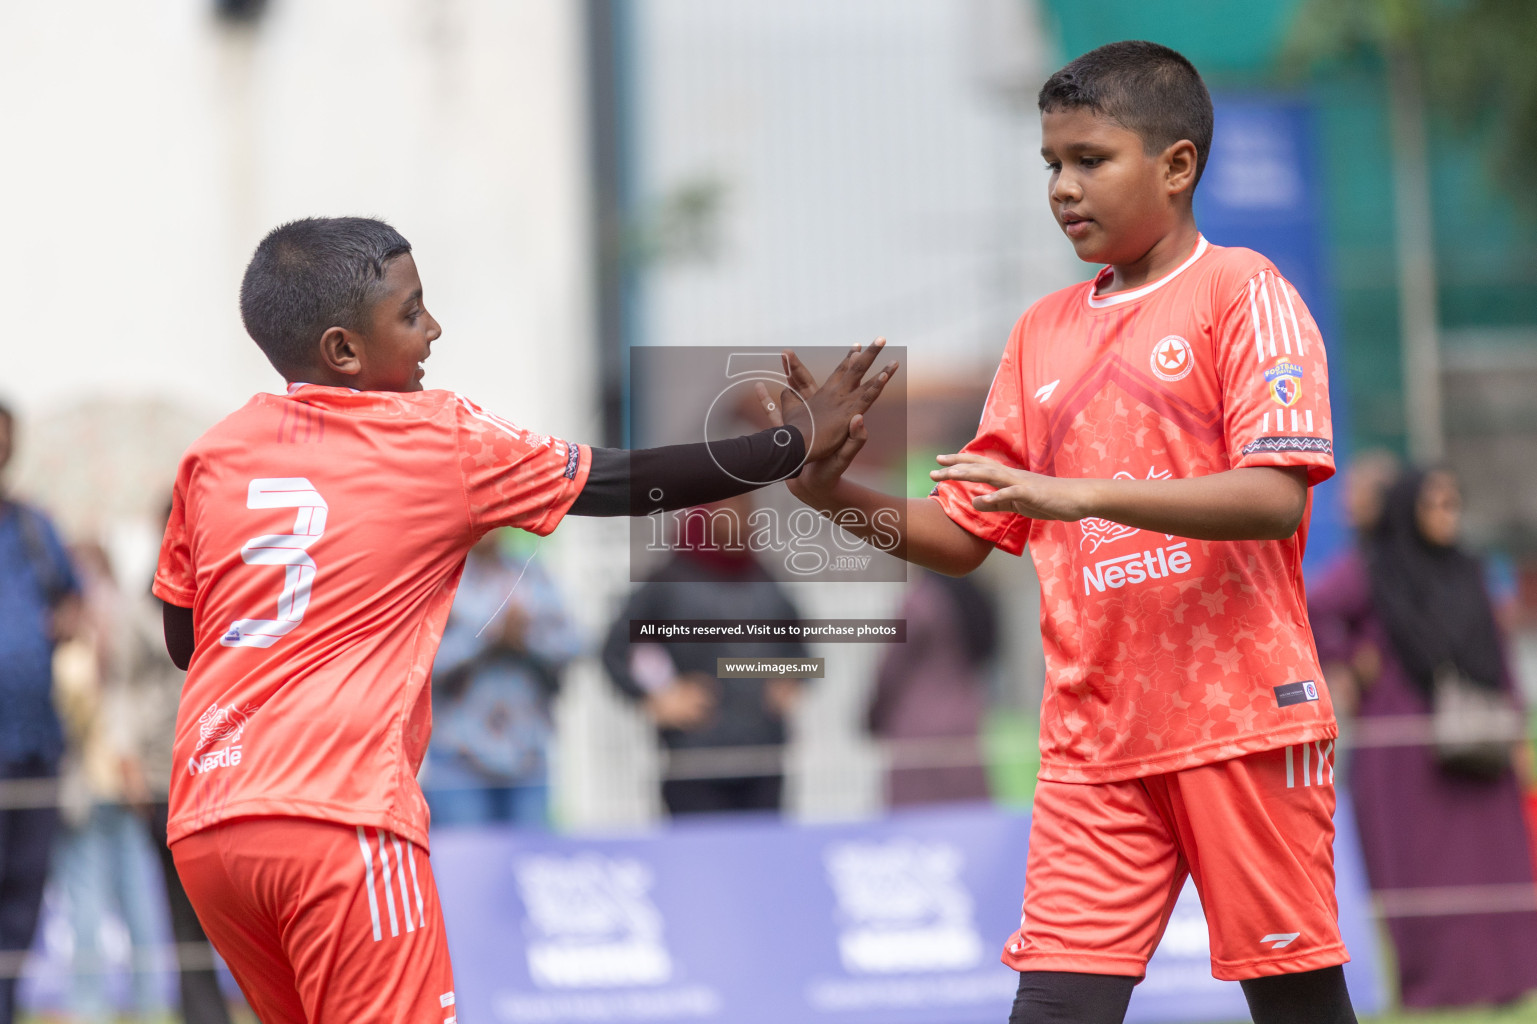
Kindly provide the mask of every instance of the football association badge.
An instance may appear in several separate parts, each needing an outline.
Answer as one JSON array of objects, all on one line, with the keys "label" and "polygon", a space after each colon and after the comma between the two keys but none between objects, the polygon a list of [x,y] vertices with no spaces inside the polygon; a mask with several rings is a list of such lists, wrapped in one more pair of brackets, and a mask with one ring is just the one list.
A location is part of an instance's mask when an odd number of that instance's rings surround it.
[{"label": "football association badge", "polygon": [[1161,339],[1153,348],[1151,358],[1151,368],[1156,377],[1166,382],[1174,382],[1182,379],[1190,373],[1193,367],[1193,358],[1191,348],[1188,342],[1180,336],[1172,335]]},{"label": "football association badge", "polygon": [[1264,373],[1272,399],[1284,407],[1292,406],[1300,399],[1303,370],[1299,365],[1283,357],[1271,368]]}]

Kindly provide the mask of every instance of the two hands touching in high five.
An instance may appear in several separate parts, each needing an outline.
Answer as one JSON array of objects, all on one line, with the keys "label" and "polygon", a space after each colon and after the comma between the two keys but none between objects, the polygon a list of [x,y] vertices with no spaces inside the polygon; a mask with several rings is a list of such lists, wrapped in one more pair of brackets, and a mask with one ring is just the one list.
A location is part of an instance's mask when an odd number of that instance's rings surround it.
[{"label": "two hands touching in high five", "polygon": [[[860,384],[861,377],[887,342],[879,337],[867,349],[857,344],[821,386],[793,350],[784,353],[788,384],[776,402],[763,383],[757,385],[758,396],[774,425],[797,424],[808,439],[808,456],[801,473],[787,482],[792,493],[813,507],[831,499],[839,482],[869,437],[864,414],[899,365],[893,360],[868,383]],[[991,485],[998,490],[975,498],[973,507],[986,512],[1014,512],[1034,518],[1077,519],[1089,514],[1070,491],[1057,485],[1082,481],[1063,481],[1011,468],[982,456],[962,453],[937,457],[943,468],[930,473],[933,480],[966,480]],[[807,421],[822,421],[822,416],[809,414],[807,405],[852,411],[845,430],[808,431]]]},{"label": "two hands touching in high five", "polygon": [[[879,337],[867,348],[856,344],[822,385],[792,350],[784,353],[788,385],[775,400],[763,383],[757,385],[758,396],[774,425],[797,425],[808,442],[807,460],[799,475],[787,482],[792,493],[814,507],[832,498],[839,482],[869,438],[864,412],[871,406],[900,364],[892,360],[869,383],[861,380],[887,342]],[[1077,519],[1089,514],[1070,490],[1056,485],[1083,481],[1063,481],[1011,468],[982,456],[962,453],[937,457],[943,468],[930,473],[933,480],[966,480],[991,485],[998,490],[975,498],[973,507],[985,512],[1014,512],[1034,518]],[[816,423],[831,424],[832,429],[816,430]]]}]

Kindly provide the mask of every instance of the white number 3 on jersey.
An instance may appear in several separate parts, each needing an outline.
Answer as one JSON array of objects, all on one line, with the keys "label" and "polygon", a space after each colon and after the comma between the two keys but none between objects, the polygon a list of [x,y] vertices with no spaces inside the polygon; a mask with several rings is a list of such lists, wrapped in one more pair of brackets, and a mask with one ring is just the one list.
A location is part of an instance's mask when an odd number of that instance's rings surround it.
[{"label": "white number 3 on jersey", "polygon": [[302,621],[310,599],[316,565],[306,549],[324,533],[328,509],[326,501],[306,478],[259,478],[249,481],[247,508],[254,509],[297,508],[297,513],[292,534],[286,535],[266,535],[253,537],[241,548],[241,555],[247,565],[284,565],[284,585],[277,601],[276,619],[237,619],[219,642],[226,647],[270,647]]}]

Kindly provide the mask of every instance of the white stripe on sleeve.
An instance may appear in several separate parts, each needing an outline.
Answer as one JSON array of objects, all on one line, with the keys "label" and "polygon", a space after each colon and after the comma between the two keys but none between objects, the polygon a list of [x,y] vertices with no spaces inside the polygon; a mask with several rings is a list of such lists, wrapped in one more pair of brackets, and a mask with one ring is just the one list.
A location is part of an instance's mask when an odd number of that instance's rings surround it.
[{"label": "white stripe on sleeve", "polygon": [[1256,285],[1255,280],[1251,278],[1248,284],[1249,296],[1249,303],[1251,314],[1251,320],[1254,333],[1257,359],[1263,364],[1264,352],[1256,303]]},{"label": "white stripe on sleeve", "polygon": [[1269,337],[1269,355],[1274,358],[1278,355],[1275,337],[1275,325],[1272,313],[1272,304],[1266,283],[1262,276],[1259,287],[1259,292],[1265,315],[1267,330]]},{"label": "white stripe on sleeve", "polygon": [[1296,335],[1299,355],[1305,355],[1305,342],[1299,326],[1291,296],[1292,289],[1283,281],[1280,288],[1286,303],[1295,335]]},{"label": "white stripe on sleeve", "polygon": [[1287,322],[1281,304],[1280,294],[1285,288],[1285,283],[1280,277],[1267,271],[1267,278],[1273,282],[1272,286],[1275,294],[1272,300],[1276,309],[1276,319],[1280,329],[1284,349],[1287,356],[1292,354],[1291,336],[1287,329]]}]

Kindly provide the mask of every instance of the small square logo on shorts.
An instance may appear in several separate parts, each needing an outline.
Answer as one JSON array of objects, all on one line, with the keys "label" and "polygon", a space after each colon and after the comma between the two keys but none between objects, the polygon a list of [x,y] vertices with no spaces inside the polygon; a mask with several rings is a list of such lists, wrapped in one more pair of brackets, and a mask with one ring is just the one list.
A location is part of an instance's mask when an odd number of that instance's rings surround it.
[{"label": "small square logo on shorts", "polygon": [[1301,703],[1315,701],[1319,699],[1317,688],[1314,681],[1309,680],[1284,684],[1273,688],[1279,708]]}]

